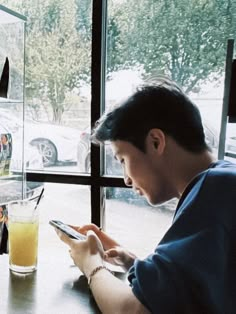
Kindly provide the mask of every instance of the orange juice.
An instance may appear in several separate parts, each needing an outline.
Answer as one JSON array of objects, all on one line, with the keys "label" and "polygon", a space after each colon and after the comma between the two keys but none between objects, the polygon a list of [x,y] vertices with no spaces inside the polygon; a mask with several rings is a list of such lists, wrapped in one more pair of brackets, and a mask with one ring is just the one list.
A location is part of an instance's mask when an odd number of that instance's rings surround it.
[{"label": "orange juice", "polygon": [[9,257],[10,265],[22,266],[23,267],[36,266],[37,262],[38,238],[38,221],[30,222],[26,221],[21,222],[9,221]]}]

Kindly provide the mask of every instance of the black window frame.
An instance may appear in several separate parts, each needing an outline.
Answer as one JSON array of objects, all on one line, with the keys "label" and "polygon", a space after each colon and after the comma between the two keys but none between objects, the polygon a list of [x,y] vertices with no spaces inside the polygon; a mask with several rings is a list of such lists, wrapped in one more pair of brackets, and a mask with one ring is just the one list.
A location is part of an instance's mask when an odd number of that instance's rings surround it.
[{"label": "black window frame", "polygon": [[[104,173],[104,147],[102,147],[91,145],[91,174],[81,174],[77,173],[73,174],[69,173],[57,173],[45,171],[26,171],[26,180],[36,182],[59,183],[68,184],[87,185],[91,187],[91,222],[105,229],[105,187],[126,187],[123,178],[107,176]],[[105,108],[105,86],[106,64],[106,48],[107,26],[107,0],[92,0],[92,28],[91,79],[91,129],[104,110]]]}]

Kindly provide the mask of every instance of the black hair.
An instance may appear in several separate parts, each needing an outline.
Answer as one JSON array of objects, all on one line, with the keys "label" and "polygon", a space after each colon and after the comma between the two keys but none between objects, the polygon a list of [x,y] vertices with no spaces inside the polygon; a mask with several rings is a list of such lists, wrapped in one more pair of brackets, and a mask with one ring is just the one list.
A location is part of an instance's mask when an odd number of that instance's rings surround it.
[{"label": "black hair", "polygon": [[97,122],[93,130],[91,139],[95,143],[102,143],[109,141],[123,140],[131,143],[141,150],[145,152],[145,139],[149,131],[153,128],[159,128],[166,134],[170,136],[181,146],[185,149],[192,152],[201,152],[208,149],[205,139],[204,131],[200,113],[197,107],[177,85],[168,79],[162,79],[154,84],[147,84],[137,89],[136,92],[120,105],[109,112],[104,114]]}]

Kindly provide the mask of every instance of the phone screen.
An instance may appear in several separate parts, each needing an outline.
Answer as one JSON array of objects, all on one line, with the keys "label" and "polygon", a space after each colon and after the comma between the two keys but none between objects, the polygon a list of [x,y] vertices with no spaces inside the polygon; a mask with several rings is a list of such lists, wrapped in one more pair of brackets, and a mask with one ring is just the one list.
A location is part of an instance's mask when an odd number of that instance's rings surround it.
[{"label": "phone screen", "polygon": [[49,224],[57,228],[63,232],[71,238],[79,240],[83,240],[86,239],[86,236],[76,231],[72,228],[66,224],[63,223],[63,222],[55,220],[51,220],[50,219]]}]

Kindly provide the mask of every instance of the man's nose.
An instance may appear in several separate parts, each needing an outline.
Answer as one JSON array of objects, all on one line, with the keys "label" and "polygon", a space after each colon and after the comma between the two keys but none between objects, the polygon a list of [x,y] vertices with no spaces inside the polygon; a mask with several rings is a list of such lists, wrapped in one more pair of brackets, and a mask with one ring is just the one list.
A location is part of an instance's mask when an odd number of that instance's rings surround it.
[{"label": "man's nose", "polygon": [[130,177],[126,175],[124,177],[124,181],[127,186],[132,186],[132,181]]}]

